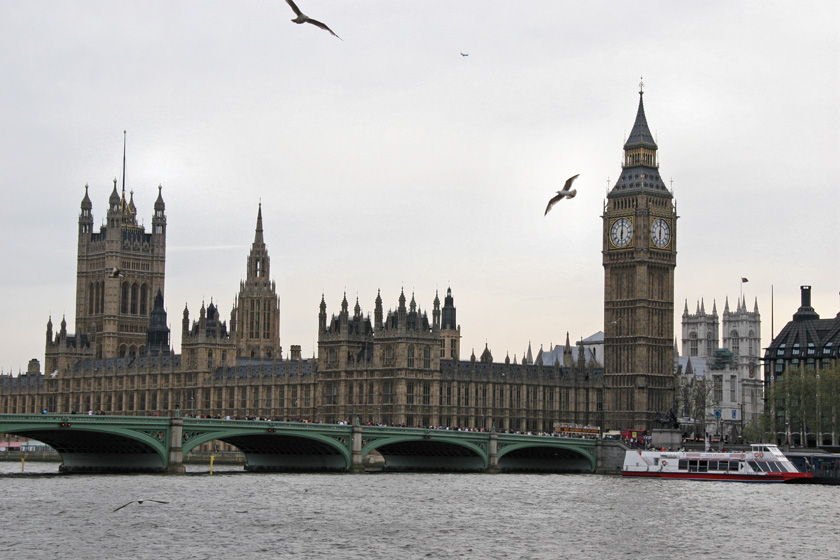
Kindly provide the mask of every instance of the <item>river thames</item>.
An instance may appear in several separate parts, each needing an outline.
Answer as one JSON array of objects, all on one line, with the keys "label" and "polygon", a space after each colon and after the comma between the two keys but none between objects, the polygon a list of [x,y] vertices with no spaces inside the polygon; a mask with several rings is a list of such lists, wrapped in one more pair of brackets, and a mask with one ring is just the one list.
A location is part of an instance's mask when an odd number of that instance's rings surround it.
[{"label": "river thames", "polygon": [[[840,487],[624,479],[603,475],[376,474],[255,474],[217,470],[210,476],[207,466],[190,466],[188,475],[57,475],[58,463],[26,463],[23,475],[20,463],[0,463],[2,502],[0,558],[102,559],[127,558],[223,559],[228,558],[537,558],[807,558],[835,556]],[[114,512],[121,505],[138,499],[169,501],[134,503]]]}]

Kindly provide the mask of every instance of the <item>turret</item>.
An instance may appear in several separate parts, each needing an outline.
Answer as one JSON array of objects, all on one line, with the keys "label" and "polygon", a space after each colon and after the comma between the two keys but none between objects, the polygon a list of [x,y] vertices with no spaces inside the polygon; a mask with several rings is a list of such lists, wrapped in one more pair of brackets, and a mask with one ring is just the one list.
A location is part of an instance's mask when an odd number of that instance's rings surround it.
[{"label": "turret", "polygon": [[436,289],[436,294],[433,303],[433,330],[440,330],[440,319],[441,315],[440,306],[440,302],[437,291]]},{"label": "turret", "polygon": [[88,194],[88,183],[85,186],[85,194],[81,204],[81,209],[79,219],[79,237],[80,243],[84,240],[88,240],[92,231],[93,225],[92,204]]},{"label": "turret", "polygon": [[326,324],[327,318],[326,309],[326,305],[323,292],[322,297],[319,307],[319,333],[323,333],[326,332]]},{"label": "turret", "polygon": [[375,302],[374,321],[374,326],[377,331],[383,329],[383,310],[381,294],[380,290],[378,290],[377,295]]},{"label": "turret", "polygon": [[166,228],[165,203],[162,198],[162,186],[158,185],[159,193],[154,205],[154,213],[152,223],[153,242],[156,244],[161,244],[161,240],[165,238]]},{"label": "turret", "polygon": [[187,336],[189,332],[189,326],[190,328],[189,319],[189,314],[188,307],[185,303],[185,307],[183,312],[182,327],[182,338]]}]

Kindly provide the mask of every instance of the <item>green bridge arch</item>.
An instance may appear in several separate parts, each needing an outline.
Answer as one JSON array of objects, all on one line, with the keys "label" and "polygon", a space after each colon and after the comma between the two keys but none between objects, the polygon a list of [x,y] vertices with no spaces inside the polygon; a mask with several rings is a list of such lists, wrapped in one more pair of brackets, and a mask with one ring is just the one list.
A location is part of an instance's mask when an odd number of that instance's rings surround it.
[{"label": "green bridge arch", "polygon": [[204,443],[219,440],[234,446],[246,456],[245,469],[255,471],[365,471],[364,461],[381,455],[383,462],[379,466],[389,470],[501,472],[535,471],[542,472],[595,472],[597,463],[595,440],[438,429],[301,423],[258,420],[224,420],[218,419],[81,415],[8,415],[0,415],[0,432],[39,440],[53,447],[62,456],[61,472],[184,472],[183,456]]}]

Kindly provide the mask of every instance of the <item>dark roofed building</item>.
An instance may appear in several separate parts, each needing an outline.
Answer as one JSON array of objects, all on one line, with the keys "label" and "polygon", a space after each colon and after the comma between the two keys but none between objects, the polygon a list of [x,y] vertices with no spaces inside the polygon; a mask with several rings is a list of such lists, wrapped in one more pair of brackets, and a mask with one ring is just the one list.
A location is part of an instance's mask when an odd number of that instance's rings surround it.
[{"label": "dark roofed building", "polygon": [[[814,402],[817,419],[809,419],[811,406],[793,406],[793,399],[786,403],[787,398],[771,398],[778,384],[794,375],[801,376],[801,387],[807,387],[818,380],[821,372],[827,373],[838,367],[838,349],[840,345],[840,313],[829,319],[822,319],[811,305],[811,286],[801,286],[801,305],[792,318],[772,341],[764,356],[766,398],[775,424],[773,430],[777,439],[789,444],[812,442],[824,443],[834,422],[829,418],[832,407],[827,402],[833,395],[826,393],[824,407],[820,406],[818,398]],[[837,445],[838,434],[834,431],[831,436],[831,445]],[[792,399],[800,398],[805,399],[806,395],[793,394]],[[804,408],[808,409],[808,415],[798,414]],[[816,396],[820,393],[817,387]],[[807,396],[813,399],[813,394]]]}]

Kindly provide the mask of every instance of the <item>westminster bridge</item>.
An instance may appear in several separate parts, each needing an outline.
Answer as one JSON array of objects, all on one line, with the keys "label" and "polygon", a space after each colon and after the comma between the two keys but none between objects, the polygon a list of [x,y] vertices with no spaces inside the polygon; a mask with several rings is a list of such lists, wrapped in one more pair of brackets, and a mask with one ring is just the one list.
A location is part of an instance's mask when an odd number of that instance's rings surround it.
[{"label": "westminster bridge", "polygon": [[184,473],[183,456],[202,444],[216,440],[235,446],[245,457],[245,471],[364,472],[365,458],[379,455],[384,461],[383,471],[499,472],[596,472],[601,440],[551,436],[401,427],[201,418],[46,414],[1,414],[0,433],[35,439],[53,447],[62,458],[61,472],[72,473],[159,472]]}]

